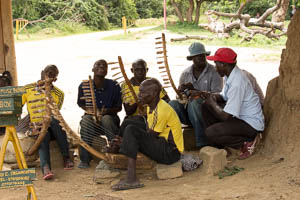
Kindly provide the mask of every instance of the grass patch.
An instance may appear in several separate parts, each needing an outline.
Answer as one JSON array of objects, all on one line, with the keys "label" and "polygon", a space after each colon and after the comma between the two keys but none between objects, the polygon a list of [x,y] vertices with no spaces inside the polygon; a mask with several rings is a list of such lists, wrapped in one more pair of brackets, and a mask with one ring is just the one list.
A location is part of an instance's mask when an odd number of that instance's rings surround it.
[{"label": "grass patch", "polygon": [[75,23],[71,22],[67,22],[55,21],[52,23],[40,23],[30,27],[31,26],[25,27],[27,28],[20,33],[19,34],[18,39],[16,39],[17,42],[35,40],[49,39],[50,38],[65,36],[69,35],[78,34],[88,33],[96,31],[95,29],[92,29],[82,24]]}]

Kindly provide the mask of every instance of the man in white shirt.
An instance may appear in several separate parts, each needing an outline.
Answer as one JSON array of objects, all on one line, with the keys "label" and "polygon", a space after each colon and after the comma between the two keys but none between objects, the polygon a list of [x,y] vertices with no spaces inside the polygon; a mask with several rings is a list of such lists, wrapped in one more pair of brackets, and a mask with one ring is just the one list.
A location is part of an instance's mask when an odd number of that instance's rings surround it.
[{"label": "man in white shirt", "polygon": [[[221,77],[225,77],[225,83],[221,94],[215,94],[204,92],[193,92],[192,96],[199,96],[206,101],[205,102],[202,107],[202,113],[206,128],[205,133],[209,142],[214,146],[219,147],[223,147],[240,148],[241,150],[239,157],[241,159],[247,158],[252,154],[258,138],[257,135],[264,130],[264,118],[258,94],[254,90],[252,84],[247,76],[236,64],[237,55],[231,48],[221,48],[216,51],[215,56],[207,56],[207,59],[215,61],[217,71]],[[226,103],[223,109],[220,102]]]}]

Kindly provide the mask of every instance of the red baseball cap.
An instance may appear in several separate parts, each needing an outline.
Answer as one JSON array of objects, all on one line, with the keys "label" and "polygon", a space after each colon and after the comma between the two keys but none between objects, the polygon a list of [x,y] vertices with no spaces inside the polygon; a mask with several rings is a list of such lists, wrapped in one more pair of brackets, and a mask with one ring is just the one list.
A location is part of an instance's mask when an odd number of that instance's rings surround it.
[{"label": "red baseball cap", "polygon": [[206,58],[209,60],[222,62],[227,63],[236,63],[237,54],[231,49],[229,48],[219,48],[215,53],[215,55],[213,56],[207,56]]}]

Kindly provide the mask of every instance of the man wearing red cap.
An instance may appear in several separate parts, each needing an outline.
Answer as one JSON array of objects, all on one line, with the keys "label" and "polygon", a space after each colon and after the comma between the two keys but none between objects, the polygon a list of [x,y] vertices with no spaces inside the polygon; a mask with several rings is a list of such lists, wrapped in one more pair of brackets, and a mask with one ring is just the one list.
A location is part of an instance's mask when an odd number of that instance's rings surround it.
[{"label": "man wearing red cap", "polygon": [[[199,96],[206,101],[205,102],[202,107],[202,112],[206,128],[205,133],[209,142],[214,146],[219,147],[229,147],[238,149],[242,149],[238,158],[243,159],[247,158],[252,154],[258,139],[258,133],[264,130],[264,118],[259,98],[246,74],[236,65],[237,54],[231,48],[221,48],[216,51],[215,56],[207,56],[207,59],[215,62],[217,71],[221,77],[225,77],[225,82],[223,90],[221,94],[215,94],[204,92],[192,92],[192,96]],[[225,102],[225,106],[223,107],[220,102]]]}]

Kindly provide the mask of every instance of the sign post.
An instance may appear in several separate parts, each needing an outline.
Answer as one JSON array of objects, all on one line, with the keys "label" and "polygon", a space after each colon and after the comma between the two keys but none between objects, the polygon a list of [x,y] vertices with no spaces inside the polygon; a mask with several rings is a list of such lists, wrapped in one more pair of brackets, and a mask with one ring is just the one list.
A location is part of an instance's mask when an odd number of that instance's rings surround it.
[{"label": "sign post", "polygon": [[[31,199],[36,200],[37,199],[36,194],[31,181],[35,176],[35,169],[28,169],[27,165],[20,143],[19,139],[16,132],[15,126],[17,122],[17,117],[21,114],[22,110],[21,100],[22,96],[21,96],[24,91],[23,87],[2,87],[0,90],[0,127],[6,127],[6,131],[2,143],[0,153],[0,188],[14,187],[19,186],[26,186],[28,193],[27,200]],[[20,170],[2,171],[7,145],[9,141],[12,142],[15,151],[16,157],[17,162]]]}]

